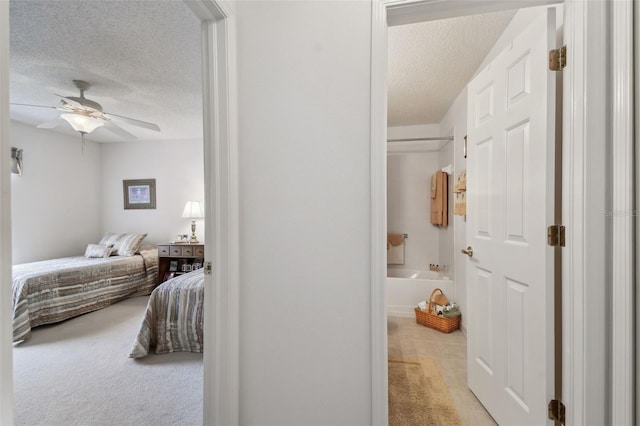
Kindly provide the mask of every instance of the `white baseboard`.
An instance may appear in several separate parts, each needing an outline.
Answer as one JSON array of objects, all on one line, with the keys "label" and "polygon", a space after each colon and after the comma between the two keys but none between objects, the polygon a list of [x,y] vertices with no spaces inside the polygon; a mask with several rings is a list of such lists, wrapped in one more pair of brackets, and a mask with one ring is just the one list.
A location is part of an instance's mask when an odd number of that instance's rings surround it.
[{"label": "white baseboard", "polygon": [[415,317],[414,306],[393,305],[389,305],[387,308],[387,316],[410,317]]}]

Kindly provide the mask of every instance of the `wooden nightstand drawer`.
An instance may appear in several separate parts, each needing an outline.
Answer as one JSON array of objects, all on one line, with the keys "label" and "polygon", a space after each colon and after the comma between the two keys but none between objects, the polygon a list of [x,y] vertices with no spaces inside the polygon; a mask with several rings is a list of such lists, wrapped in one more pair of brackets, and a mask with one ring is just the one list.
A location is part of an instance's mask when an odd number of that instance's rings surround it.
[{"label": "wooden nightstand drawer", "polygon": [[158,284],[159,284],[173,277],[187,272],[191,270],[194,264],[201,267],[204,260],[205,248],[204,244],[171,244],[166,244],[158,245]]}]

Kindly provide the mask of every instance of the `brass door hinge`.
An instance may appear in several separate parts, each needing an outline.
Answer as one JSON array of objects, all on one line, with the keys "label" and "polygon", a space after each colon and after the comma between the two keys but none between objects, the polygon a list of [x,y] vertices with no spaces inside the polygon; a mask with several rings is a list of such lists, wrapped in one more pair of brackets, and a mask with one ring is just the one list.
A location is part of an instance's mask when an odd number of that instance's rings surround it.
[{"label": "brass door hinge", "polygon": [[560,71],[567,65],[566,56],[567,49],[566,45],[560,48],[549,51],[549,69],[553,71]]},{"label": "brass door hinge", "polygon": [[555,421],[561,423],[563,426],[565,423],[565,405],[561,401],[554,399],[549,402],[548,409],[548,418]]},{"label": "brass door hinge", "polygon": [[562,225],[552,225],[547,228],[548,245],[552,246],[563,247],[565,246],[565,227]]},{"label": "brass door hinge", "polygon": [[212,262],[210,261],[208,261],[204,263],[204,274],[207,275],[212,275]]}]

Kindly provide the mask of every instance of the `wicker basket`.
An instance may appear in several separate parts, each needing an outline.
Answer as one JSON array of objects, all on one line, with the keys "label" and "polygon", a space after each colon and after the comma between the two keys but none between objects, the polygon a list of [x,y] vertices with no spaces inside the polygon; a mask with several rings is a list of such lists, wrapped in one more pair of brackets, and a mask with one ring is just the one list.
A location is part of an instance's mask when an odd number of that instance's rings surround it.
[{"label": "wicker basket", "polygon": [[429,298],[427,311],[424,311],[418,308],[415,308],[416,321],[417,323],[444,333],[450,333],[458,329],[460,325],[461,315],[454,317],[450,317],[438,316],[436,312],[432,308],[432,299],[434,298],[434,294],[438,291],[443,294],[442,290],[438,288],[434,289]]}]

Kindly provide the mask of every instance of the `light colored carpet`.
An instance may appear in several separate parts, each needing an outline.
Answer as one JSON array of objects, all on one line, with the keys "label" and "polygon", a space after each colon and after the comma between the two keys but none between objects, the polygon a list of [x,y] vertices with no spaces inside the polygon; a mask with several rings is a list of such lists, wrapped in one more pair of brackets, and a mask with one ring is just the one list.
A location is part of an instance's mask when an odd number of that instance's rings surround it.
[{"label": "light colored carpet", "polygon": [[180,353],[153,355],[137,360],[127,358],[140,325],[148,297],[138,297],[123,301],[107,308],[50,326],[36,327],[30,340],[14,347],[15,426],[42,426],[157,425],[202,425],[202,402],[203,370],[202,354]]},{"label": "light colored carpet", "polygon": [[389,395],[389,426],[455,426],[461,424],[459,417],[444,380],[434,359],[413,357],[390,356],[388,365]]}]

